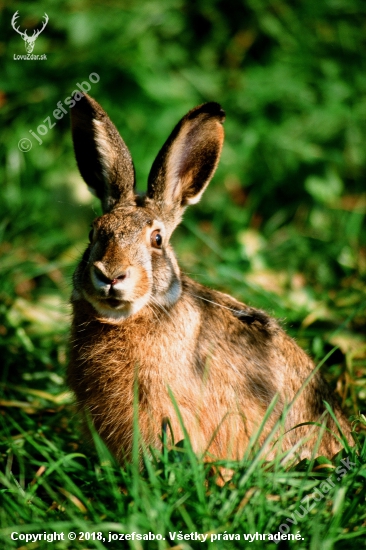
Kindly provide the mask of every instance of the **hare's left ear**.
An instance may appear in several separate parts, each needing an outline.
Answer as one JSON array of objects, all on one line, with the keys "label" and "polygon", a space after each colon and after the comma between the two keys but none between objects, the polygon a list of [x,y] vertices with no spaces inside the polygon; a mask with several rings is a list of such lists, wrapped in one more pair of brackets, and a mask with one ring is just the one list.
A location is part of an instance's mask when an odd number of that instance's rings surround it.
[{"label": "hare's left ear", "polygon": [[151,169],[148,182],[148,196],[154,200],[163,210],[178,207],[184,207],[190,204],[194,204],[200,200],[202,194],[212,177],[218,164],[224,138],[223,123],[225,114],[218,103],[210,102],[197,107],[190,111],[178,124],[174,129],[155,160]]}]

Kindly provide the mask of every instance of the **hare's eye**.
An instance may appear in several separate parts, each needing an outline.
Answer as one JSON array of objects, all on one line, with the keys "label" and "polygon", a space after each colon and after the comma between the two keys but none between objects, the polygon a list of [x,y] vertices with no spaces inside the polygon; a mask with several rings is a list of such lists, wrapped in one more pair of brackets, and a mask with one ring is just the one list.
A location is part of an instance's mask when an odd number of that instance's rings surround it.
[{"label": "hare's eye", "polygon": [[150,242],[151,240],[151,245],[155,248],[160,249],[162,244],[162,237],[159,232],[159,230],[155,230],[151,233]]}]

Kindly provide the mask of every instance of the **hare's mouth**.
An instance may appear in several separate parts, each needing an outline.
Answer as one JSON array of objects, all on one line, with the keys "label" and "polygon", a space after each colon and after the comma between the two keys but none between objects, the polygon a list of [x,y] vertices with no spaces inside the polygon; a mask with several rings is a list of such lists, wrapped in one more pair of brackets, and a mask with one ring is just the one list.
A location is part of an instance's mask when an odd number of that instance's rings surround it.
[{"label": "hare's mouth", "polygon": [[123,300],[119,300],[115,298],[109,298],[105,300],[103,300],[103,304],[106,304],[113,309],[115,309],[119,307],[127,307],[125,306],[129,303]]},{"label": "hare's mouth", "polygon": [[147,293],[139,298],[132,300],[117,299],[116,297],[95,297],[86,295],[85,297],[93,306],[102,319],[106,320],[106,322],[120,322],[136,313],[147,304],[149,297],[149,293]]}]

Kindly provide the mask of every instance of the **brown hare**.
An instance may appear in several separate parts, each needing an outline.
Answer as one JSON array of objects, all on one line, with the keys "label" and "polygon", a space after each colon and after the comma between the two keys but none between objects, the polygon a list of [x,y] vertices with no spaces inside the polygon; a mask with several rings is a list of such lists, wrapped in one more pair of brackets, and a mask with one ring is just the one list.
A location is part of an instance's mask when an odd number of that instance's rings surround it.
[{"label": "brown hare", "polygon": [[278,323],[264,312],[240,303],[230,296],[202,286],[181,272],[169,240],[186,207],[199,201],[217,166],[224,138],[223,123],[225,115],[219,104],[212,102],[193,108],[175,127],[153,164],[149,177],[147,195],[136,195],[134,169],[129,151],[105,112],[95,100],[84,94],[72,109],[72,130],[76,159],[82,176],[101,201],[104,214],[94,220],[90,234],[90,242],[74,274],[72,338],[68,380],[81,410],[89,414],[97,430],[109,448],[121,462],[130,458],[132,449],[134,406],[134,380],[137,386],[138,421],[142,446],[161,446],[162,419],[169,418],[175,441],[185,437],[176,411],[178,407],[194,450],[210,458],[240,459],[260,424],[273,398],[277,395],[277,401],[258,440],[262,445],[280,417],[284,407],[294,401],[277,436],[283,433],[277,444],[286,452],[295,447],[296,457],[310,457],[319,437],[319,428],[307,425],[290,430],[296,425],[321,420],[326,426],[317,452],[330,457],[340,449],[340,444],[330,431],[337,432],[335,423],[325,411],[324,400],[331,405],[345,434],[349,438],[349,425],[328,385],[317,371],[300,393],[300,388],[315,366],[306,354],[281,328]]}]

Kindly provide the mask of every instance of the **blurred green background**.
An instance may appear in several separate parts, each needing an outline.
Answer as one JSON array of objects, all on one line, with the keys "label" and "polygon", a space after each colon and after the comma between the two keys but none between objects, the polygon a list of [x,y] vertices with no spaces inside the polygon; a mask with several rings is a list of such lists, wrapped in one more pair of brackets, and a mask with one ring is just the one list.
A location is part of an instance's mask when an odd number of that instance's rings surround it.
[{"label": "blurred green background", "polygon": [[[24,383],[51,393],[61,392],[67,356],[68,306],[72,271],[86,244],[90,221],[101,211],[79,176],[73,154],[68,114],[56,122],[52,112],[92,73],[98,73],[100,81],[91,85],[90,94],[99,101],[115,123],[131,151],[135,164],[139,189],[144,189],[152,161],[175,124],[191,107],[206,101],[219,101],[226,112],[226,138],[220,166],[200,204],[188,210],[173,240],[183,269],[202,282],[232,294],[281,318],[286,328],[317,359],[338,345],[327,364],[329,374],[352,413],[365,405],[366,207],[366,3],[362,0],[225,0],[115,1],[52,0],[41,2],[1,2],[0,85],[1,118],[0,257],[0,349],[4,383]],[[40,28],[45,11],[50,21],[35,43],[34,54],[46,54],[46,61],[26,61],[13,58],[26,53],[23,41],[11,26],[11,18],[18,9],[20,30]],[[5,393],[2,405],[14,407],[15,398],[34,413],[38,398],[32,393],[20,399],[12,389]],[[48,116],[55,125],[42,137],[41,145],[32,135]],[[23,153],[17,146],[23,137],[32,140],[32,150]]]}]

